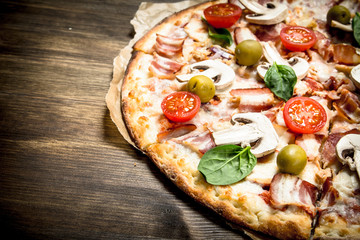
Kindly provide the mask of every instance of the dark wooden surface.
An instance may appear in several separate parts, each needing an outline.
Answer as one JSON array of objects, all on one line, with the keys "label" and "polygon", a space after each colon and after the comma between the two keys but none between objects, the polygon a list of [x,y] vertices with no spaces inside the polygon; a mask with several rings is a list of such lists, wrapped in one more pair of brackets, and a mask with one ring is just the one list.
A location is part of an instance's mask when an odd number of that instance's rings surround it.
[{"label": "dark wooden surface", "polygon": [[132,37],[133,29],[130,22],[141,1],[109,0],[104,1],[92,0],[52,0],[1,1],[0,6],[0,224],[2,240],[7,233],[7,239],[202,239],[227,239],[242,238],[239,232],[232,230],[221,218],[180,191],[152,164],[148,158],[133,148],[124,140],[111,120],[104,100],[112,77],[112,60]]}]

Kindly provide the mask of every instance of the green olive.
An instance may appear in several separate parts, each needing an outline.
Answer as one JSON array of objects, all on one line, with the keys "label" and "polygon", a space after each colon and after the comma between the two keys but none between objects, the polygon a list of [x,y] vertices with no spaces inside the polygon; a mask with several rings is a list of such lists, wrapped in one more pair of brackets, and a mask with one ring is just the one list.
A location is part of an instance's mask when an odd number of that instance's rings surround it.
[{"label": "green olive", "polygon": [[214,97],[215,93],[215,87],[214,83],[209,77],[202,75],[198,75],[193,77],[188,81],[187,88],[188,91],[198,95],[202,103],[204,103],[208,102]]},{"label": "green olive", "polygon": [[349,10],[344,6],[340,5],[336,5],[329,10],[327,14],[327,22],[331,27],[331,21],[334,20],[346,25],[350,23],[351,15]]},{"label": "green olive", "polygon": [[236,59],[238,64],[248,66],[253,65],[257,63],[261,57],[263,53],[263,50],[261,45],[258,41],[248,39],[250,40],[245,40],[241,42],[236,46],[235,53]]},{"label": "green olive", "polygon": [[277,165],[280,171],[293,174],[299,174],[305,167],[307,163],[307,156],[305,151],[299,146],[295,144],[290,144],[281,149],[277,157]]}]

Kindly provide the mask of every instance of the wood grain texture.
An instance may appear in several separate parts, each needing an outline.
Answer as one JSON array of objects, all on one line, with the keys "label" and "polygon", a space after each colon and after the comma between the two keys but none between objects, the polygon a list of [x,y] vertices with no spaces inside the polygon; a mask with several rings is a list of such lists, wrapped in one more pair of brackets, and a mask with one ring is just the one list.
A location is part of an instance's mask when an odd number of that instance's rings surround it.
[{"label": "wood grain texture", "polygon": [[121,137],[111,120],[104,101],[112,76],[112,60],[132,37],[133,29],[130,22],[140,4],[140,0],[132,1],[117,0],[98,1],[94,0],[84,1],[61,0],[57,1],[36,0],[10,1],[0,1],[0,190],[0,225],[2,235],[9,234],[8,239],[197,239],[243,239],[241,233],[233,230],[220,217],[197,203],[174,186],[144,155],[133,148]]}]

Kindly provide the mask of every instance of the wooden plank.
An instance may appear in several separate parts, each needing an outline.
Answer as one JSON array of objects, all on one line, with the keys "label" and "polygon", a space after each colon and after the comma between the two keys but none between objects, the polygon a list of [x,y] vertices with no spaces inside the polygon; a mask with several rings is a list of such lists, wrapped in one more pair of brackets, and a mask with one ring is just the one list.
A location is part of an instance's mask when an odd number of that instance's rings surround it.
[{"label": "wooden plank", "polygon": [[112,76],[112,60],[132,37],[133,31],[130,21],[134,15],[141,1],[108,0],[104,1],[86,0],[74,1],[70,0],[50,1],[23,0],[19,1],[0,1],[0,201],[0,225],[3,235],[10,234],[9,239],[199,239],[205,238],[218,239],[240,237],[239,233],[233,230],[216,214],[199,204],[182,192],[155,167],[146,156],[129,145],[121,136],[111,120],[105,104],[105,98]]}]

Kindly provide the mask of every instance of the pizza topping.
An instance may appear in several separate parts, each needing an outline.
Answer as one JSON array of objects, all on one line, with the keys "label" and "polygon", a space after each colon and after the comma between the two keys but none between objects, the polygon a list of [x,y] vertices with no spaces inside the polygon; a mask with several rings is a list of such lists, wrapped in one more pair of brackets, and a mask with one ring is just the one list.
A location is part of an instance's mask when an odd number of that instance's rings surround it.
[{"label": "pizza topping", "polygon": [[215,132],[212,133],[214,140],[216,145],[234,144],[242,146],[242,147],[251,146],[251,152],[257,157],[261,157],[271,153],[275,150],[277,146],[279,141],[278,136],[272,124],[268,118],[264,115],[260,113],[241,113],[235,114],[232,118],[232,122],[234,125],[227,129]]},{"label": "pizza topping", "polygon": [[248,22],[263,25],[271,25],[276,24],[283,21],[287,17],[288,9],[286,5],[284,4],[273,2],[269,2],[264,6],[260,5],[257,1],[251,0],[240,0],[241,3],[248,9],[253,12],[255,13],[253,14],[249,14],[245,17]]},{"label": "pizza topping", "polygon": [[311,215],[315,216],[316,213],[314,205],[317,197],[318,191],[316,186],[306,181],[302,180],[298,177],[294,175],[282,173],[279,173],[274,176],[270,185],[271,202],[274,206],[279,207],[284,207],[288,205],[292,205],[297,206],[302,208]]},{"label": "pizza topping", "polygon": [[156,52],[160,54],[161,55],[168,57],[172,57],[181,52],[183,43],[184,43],[185,37],[173,37],[157,34],[156,42],[155,47]]},{"label": "pizza topping", "polygon": [[208,102],[214,97],[215,93],[215,87],[214,83],[210,78],[203,75],[198,75],[193,77],[189,80],[189,81],[187,85],[187,90],[190,92],[194,93],[200,97],[202,103],[204,103]]},{"label": "pizza topping", "polygon": [[298,79],[300,79],[304,78],[307,74],[309,70],[309,64],[305,59],[298,57],[293,57],[288,60],[285,60],[279,53],[274,45],[268,42],[262,42],[265,57],[269,63],[265,63],[258,66],[257,69],[258,73],[260,77],[264,78],[266,73],[272,64],[275,62],[280,65],[283,65],[291,67],[294,71]]},{"label": "pizza topping", "polygon": [[334,44],[333,47],[333,58],[336,63],[339,63],[352,65],[359,64],[360,62],[360,55],[358,54],[358,50],[354,47],[348,44]]},{"label": "pizza topping", "polygon": [[234,37],[236,45],[237,45],[243,41],[246,40],[257,40],[257,37],[251,32],[249,28],[245,27],[236,27],[234,30]]},{"label": "pizza topping", "polygon": [[208,23],[204,18],[203,21],[207,24],[208,28],[208,34],[211,39],[217,44],[224,46],[230,46],[233,42],[233,38],[229,30],[225,28],[215,28]]},{"label": "pizza topping", "polygon": [[192,93],[188,92],[174,92],[163,99],[161,106],[163,112],[168,119],[175,122],[185,122],[191,120],[198,112],[200,108],[201,102],[200,98],[196,95]]},{"label": "pizza topping", "polygon": [[327,114],[325,110],[321,104],[315,100],[311,98],[307,97],[295,97],[287,101],[284,107],[283,114],[286,126],[294,133],[314,133],[319,131],[325,126],[327,119]]},{"label": "pizza topping", "polygon": [[352,22],[353,35],[357,43],[360,44],[360,14],[357,12],[356,12]]},{"label": "pizza topping", "polygon": [[193,77],[199,75],[203,75],[213,80],[215,85],[216,89],[223,89],[227,87],[232,84],[235,79],[235,72],[231,67],[224,63],[218,60],[207,60],[195,63],[190,66],[192,73],[188,74],[180,75],[175,76],[178,80],[183,82],[188,81]]},{"label": "pizza topping", "polygon": [[166,78],[170,79],[174,78],[174,73],[180,70],[180,68],[184,65],[165,57],[163,57],[155,53],[154,58],[149,68],[149,71],[157,77],[160,78],[164,79]]},{"label": "pizza topping", "polygon": [[360,134],[349,134],[347,135],[346,135],[340,139],[336,146],[336,153],[338,158],[341,163],[346,164],[349,166],[352,171],[356,170],[360,178]]},{"label": "pizza topping", "polygon": [[218,146],[206,152],[201,159],[199,164],[198,169],[203,175],[208,183],[215,185],[227,185],[235,183],[241,180],[250,174],[257,162],[256,158],[250,151],[250,147],[243,148],[239,146],[235,145],[221,145],[223,146]]},{"label": "pizza topping", "polygon": [[351,16],[351,14],[349,10],[344,6],[340,5],[336,5],[329,9],[329,10],[326,17],[327,21],[327,23],[329,26],[336,27],[339,23],[342,25],[350,25],[350,30],[351,28],[350,22]]},{"label": "pizza topping", "polygon": [[356,66],[357,67],[352,68],[351,73],[350,71],[351,78],[355,86],[359,89],[360,89],[360,64]]},{"label": "pizza topping", "polygon": [[359,123],[360,121],[360,101],[358,96],[354,93],[353,93],[346,89],[342,89],[340,95],[340,99],[334,102],[333,105],[334,107],[338,112],[340,114],[350,121],[352,122]]},{"label": "pizza topping", "polygon": [[214,55],[210,56],[210,60],[211,59],[223,58],[229,60],[232,58],[232,55],[220,47],[214,46],[213,45],[210,49],[210,51],[214,53]]},{"label": "pizza topping", "polygon": [[239,6],[229,3],[222,3],[220,4],[216,4],[209,7],[204,10],[204,14],[205,18],[209,24],[216,28],[227,28],[231,27],[234,23],[238,21],[241,16],[242,12],[241,8]]},{"label": "pizza topping", "polygon": [[297,78],[294,71],[291,67],[284,65],[277,65],[275,61],[265,74],[264,81],[266,85],[274,94],[280,98],[284,99],[286,101],[290,99],[293,96],[294,88],[297,82]]},{"label": "pizza topping", "polygon": [[311,30],[307,28],[300,26],[288,26],[284,28],[283,28],[280,33],[280,38],[282,42],[285,47],[286,48],[291,51],[304,51],[310,48],[315,44],[317,39],[315,33]]},{"label": "pizza topping", "polygon": [[262,46],[261,45],[258,41],[249,39],[241,42],[236,46],[235,51],[236,60],[238,64],[248,66],[256,64],[262,56],[263,52]]},{"label": "pizza topping", "polygon": [[196,128],[197,127],[193,124],[186,124],[184,125],[174,126],[174,127],[167,129],[164,131],[160,132],[157,136],[158,141],[160,142],[174,138],[176,138],[187,134],[190,132],[194,131]]},{"label": "pizza topping", "polygon": [[307,163],[307,157],[306,153],[303,148],[295,144],[289,144],[281,149],[277,156],[277,165],[280,171],[283,172],[287,173],[296,174],[296,175],[301,173],[305,167]]},{"label": "pizza topping", "polygon": [[235,97],[239,97],[240,101],[239,100],[239,105],[238,107],[240,112],[259,112],[267,110],[273,107],[275,100],[274,95],[269,88],[246,88],[244,89],[233,89],[230,91],[230,95]]}]

